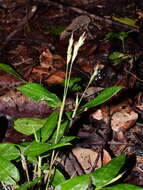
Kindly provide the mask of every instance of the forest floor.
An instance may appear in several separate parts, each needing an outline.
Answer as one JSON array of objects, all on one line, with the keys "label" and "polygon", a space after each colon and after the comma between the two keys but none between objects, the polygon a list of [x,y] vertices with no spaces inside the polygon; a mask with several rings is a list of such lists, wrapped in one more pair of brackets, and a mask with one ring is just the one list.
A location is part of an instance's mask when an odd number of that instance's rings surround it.
[{"label": "forest floor", "polygon": [[[74,31],[74,39],[77,40],[86,31],[86,39],[84,44],[81,48],[73,67],[72,77],[81,77],[80,85],[83,90],[86,86],[97,64],[102,68],[88,89],[85,102],[97,96],[98,93],[105,88],[113,86],[124,86],[125,88],[113,98],[100,106],[91,109],[80,117],[76,123],[71,127],[70,134],[78,136],[80,140],[74,143],[73,147],[68,149],[62,153],[60,167],[64,169],[69,176],[74,176],[82,175],[102,166],[110,161],[112,157],[125,153],[131,161],[127,167],[130,169],[129,174],[124,180],[125,182],[141,186],[143,186],[143,35],[142,31],[143,15],[143,5],[142,1],[130,0],[121,0],[117,1],[113,0],[105,1],[89,0],[77,0],[69,1],[61,0],[55,1],[43,0],[33,0],[31,4],[27,3],[23,0],[10,0],[4,1],[0,0],[0,62],[5,63],[10,65],[28,81],[34,82],[42,84],[51,91],[62,97],[62,88],[61,84],[65,76],[66,54],[70,36]],[[14,88],[24,83],[21,80],[1,70],[0,71],[0,141],[18,143],[26,141],[30,141],[33,137],[23,135],[14,130],[12,121],[18,118],[29,117],[43,118],[48,116],[52,110],[48,105],[43,102],[35,102],[27,98]],[[117,22],[116,18],[122,18],[129,18],[136,22],[135,26]],[[68,105],[73,104],[76,92],[72,92],[68,94]],[[71,108],[67,106],[67,110]]]}]

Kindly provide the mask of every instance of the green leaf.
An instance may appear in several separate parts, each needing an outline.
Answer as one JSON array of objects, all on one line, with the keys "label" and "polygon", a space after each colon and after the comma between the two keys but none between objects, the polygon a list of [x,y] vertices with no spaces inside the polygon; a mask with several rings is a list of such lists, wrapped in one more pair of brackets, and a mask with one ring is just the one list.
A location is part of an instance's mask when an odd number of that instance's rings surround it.
[{"label": "green leaf", "polygon": [[[58,134],[57,142],[61,141],[60,140],[64,135],[67,128],[67,126],[69,122],[69,121],[66,120],[61,124],[60,129],[58,133]],[[55,142],[56,134],[57,136],[57,132],[56,130],[52,137],[51,142]]]},{"label": "green leaf", "polygon": [[9,160],[14,160],[20,156],[20,154],[18,148],[15,147],[15,144],[9,143],[0,143],[0,154],[4,159]]},{"label": "green leaf", "polygon": [[20,177],[19,178],[19,173],[16,167],[9,161],[5,159],[1,156],[0,157],[0,181],[2,181],[7,184],[13,185],[17,183],[15,182],[18,182]]},{"label": "green leaf", "polygon": [[23,81],[26,82],[26,80],[19,74],[14,70],[16,69],[14,69],[9,65],[2,63],[0,63],[0,69],[1,69],[12,75],[13,75]]},{"label": "green leaf", "polygon": [[86,175],[75,177],[71,179],[67,180],[60,184],[55,187],[55,190],[87,190],[88,186],[90,183],[90,174],[86,174]]},{"label": "green leaf", "polygon": [[76,138],[79,138],[75,136],[63,136],[64,137],[60,140],[60,144],[61,143],[65,142],[63,143],[68,142],[69,142]]},{"label": "green leaf", "polygon": [[41,130],[41,134],[42,142],[44,142],[49,139],[49,138],[52,134],[57,124],[58,117],[59,113],[55,111],[53,112],[51,112],[53,113],[49,116]]},{"label": "green leaf", "polygon": [[35,141],[30,144],[30,145],[25,148],[24,153],[25,155],[33,157],[38,156],[43,153],[47,152],[51,150],[65,146],[72,145],[69,143],[62,143],[50,145],[46,143],[36,142]]},{"label": "green leaf", "polygon": [[114,32],[110,32],[106,34],[104,39],[102,40],[107,40],[111,38],[111,39],[115,39],[113,38],[118,39],[119,39],[120,33]]},{"label": "green leaf", "polygon": [[30,135],[34,133],[38,130],[43,127],[47,119],[47,118],[42,119],[36,118],[21,118],[14,121],[14,126],[15,130],[16,130],[21,133],[26,135]]},{"label": "green leaf", "polygon": [[27,182],[21,185],[21,187],[15,189],[18,190],[26,190],[32,187],[37,184],[37,183],[41,181],[42,177],[36,177],[36,178],[29,182]]},{"label": "green leaf", "polygon": [[110,39],[115,39],[113,38],[123,40],[128,37],[129,33],[133,32],[134,31],[129,31],[127,32],[110,32],[107,34],[106,34],[104,39],[102,40],[106,40],[112,38]]},{"label": "green leaf", "polygon": [[143,190],[143,187],[141,187],[129,184],[117,184],[119,185],[115,185],[110,187],[106,187],[101,190]]},{"label": "green leaf", "polygon": [[38,160],[37,157],[35,157],[27,156],[27,161],[30,163],[34,164],[38,164]]},{"label": "green leaf", "polygon": [[114,52],[110,54],[109,57],[110,60],[114,60],[119,59],[125,56],[125,54],[120,52]]},{"label": "green leaf", "polygon": [[89,102],[85,104],[82,108],[87,108],[85,107],[89,108],[94,107],[103,103],[109,99],[117,93],[123,88],[125,87],[122,86],[115,86],[107,88],[100,93],[95,99],[93,99]]},{"label": "green leaf", "polygon": [[52,181],[52,185],[55,186],[59,185],[59,184],[64,182],[65,180],[65,178],[61,172],[57,169],[56,170]]},{"label": "green leaf", "polygon": [[113,183],[111,182],[115,180],[114,179],[119,172],[121,168],[124,164],[125,160],[125,155],[121,155],[117,157],[112,159],[109,163],[101,168],[100,168],[96,170],[92,173],[93,178],[91,179],[93,179],[93,183],[96,187],[97,189],[101,189],[100,188],[105,186],[111,183]]},{"label": "green leaf", "polygon": [[27,83],[27,84],[17,87],[17,89],[21,91],[24,95],[30,98],[35,101],[45,101],[49,106],[54,107],[59,107],[61,104],[61,102],[59,98],[54,94],[49,91],[45,88],[39,84],[35,83]]},{"label": "green leaf", "polygon": [[44,33],[49,33],[54,35],[58,35],[58,36],[64,31],[66,27],[62,27],[58,28],[49,30],[51,29],[48,30],[48,29],[43,30]]},{"label": "green leaf", "polygon": [[[81,78],[79,77],[72,78],[72,76],[69,81],[69,83],[68,88],[72,91],[74,92],[77,91],[81,90],[81,86],[78,84],[81,80]],[[65,79],[62,83],[64,86],[67,81],[68,80],[66,80]]]},{"label": "green leaf", "polygon": [[119,18],[113,16],[112,18],[114,18],[112,19],[118,22],[122,23],[135,28],[139,29],[139,27],[140,26],[136,25],[136,21],[132,19],[128,18],[121,18],[123,17]]}]

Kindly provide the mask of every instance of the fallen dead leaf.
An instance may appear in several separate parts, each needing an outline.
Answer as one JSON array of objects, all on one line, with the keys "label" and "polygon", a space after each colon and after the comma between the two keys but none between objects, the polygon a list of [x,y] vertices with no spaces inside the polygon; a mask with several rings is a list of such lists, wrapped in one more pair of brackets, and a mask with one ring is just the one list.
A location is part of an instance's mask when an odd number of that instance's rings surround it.
[{"label": "fallen dead leaf", "polygon": [[61,71],[58,72],[54,74],[44,81],[45,83],[50,84],[59,84],[64,80],[65,76],[65,72]]},{"label": "fallen dead leaf", "polygon": [[85,172],[86,173],[90,173],[96,165],[96,169],[100,167],[101,167],[101,158],[97,157],[99,156],[99,153],[98,153],[93,150],[85,148],[77,147],[75,148],[73,148],[72,151],[73,154],[76,158],[82,167]]},{"label": "fallen dead leaf", "polygon": [[126,130],[133,126],[138,118],[138,114],[136,112],[132,111],[129,113],[127,113],[127,112],[123,110],[122,112],[117,112],[113,114],[111,121],[111,126],[112,130],[117,132]]},{"label": "fallen dead leaf", "polygon": [[53,66],[53,56],[49,49],[45,49],[47,50],[45,51],[41,54],[39,60],[40,58],[40,65],[43,67],[45,67],[49,69],[50,67],[52,70]]},{"label": "fallen dead leaf", "polygon": [[107,163],[111,161],[111,157],[109,153],[104,149],[103,150],[103,159],[102,164],[103,166],[107,164]]}]

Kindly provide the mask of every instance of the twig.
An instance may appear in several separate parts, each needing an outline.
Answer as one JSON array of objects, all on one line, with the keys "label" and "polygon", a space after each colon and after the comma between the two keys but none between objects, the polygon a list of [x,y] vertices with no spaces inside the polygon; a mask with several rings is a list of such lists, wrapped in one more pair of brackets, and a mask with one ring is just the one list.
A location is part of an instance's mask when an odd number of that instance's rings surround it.
[{"label": "twig", "polygon": [[30,20],[33,16],[35,13],[37,9],[37,6],[35,5],[34,4],[28,13],[29,14],[25,16],[22,22],[18,23],[15,30],[8,35],[5,40],[4,45],[8,45],[7,44],[12,38],[13,37],[14,37],[17,32],[21,31],[24,25],[27,24],[27,20]]},{"label": "twig", "polygon": [[92,14],[87,11],[86,11],[83,9],[72,6],[65,5],[55,1],[51,0],[34,0],[31,2],[36,3],[41,3],[46,4],[44,3],[49,4],[54,6],[58,6],[60,8],[62,7],[73,11],[79,14],[86,15],[94,19],[93,20],[92,23],[93,21],[93,25],[95,21],[99,22],[99,23],[103,24],[104,27],[106,24],[110,26],[118,27],[119,28],[123,28],[125,30],[132,30],[136,32],[139,32],[139,30],[133,27],[129,26],[125,24],[120,23],[107,18],[102,17],[94,14]]}]

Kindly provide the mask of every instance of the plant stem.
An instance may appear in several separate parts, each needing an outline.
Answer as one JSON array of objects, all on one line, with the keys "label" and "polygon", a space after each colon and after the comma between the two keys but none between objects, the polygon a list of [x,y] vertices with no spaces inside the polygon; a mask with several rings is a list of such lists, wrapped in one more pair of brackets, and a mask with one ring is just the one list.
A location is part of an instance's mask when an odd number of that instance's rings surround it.
[{"label": "plant stem", "polygon": [[28,169],[27,165],[26,160],[22,152],[21,152],[20,156],[21,154],[21,160],[23,169],[25,172],[28,183],[30,180],[28,170]]},{"label": "plant stem", "polygon": [[41,169],[42,159],[39,155],[38,160],[38,177],[41,177]]},{"label": "plant stem", "polygon": [[[80,37],[78,42],[74,45],[74,49],[72,49],[74,40],[73,39],[73,33],[69,41],[69,44],[67,54],[67,62],[66,69],[65,82],[63,98],[62,103],[60,109],[60,111],[57,126],[56,132],[56,136],[54,142],[56,144],[57,144],[60,130],[63,114],[65,106],[66,99],[68,91],[70,79],[71,77],[71,73],[73,64],[78,52],[79,48],[82,46],[85,39],[85,33],[82,33],[84,34]],[[57,156],[55,156],[55,150],[53,150],[51,158],[51,162],[50,163],[48,177],[46,186],[46,190],[48,190],[48,185],[49,187],[50,180],[52,173],[52,168]]]},{"label": "plant stem", "polygon": [[[97,64],[92,75],[90,78],[90,79],[86,87],[79,100],[77,104],[76,102],[76,105],[72,115],[72,119],[74,118],[77,112],[77,110],[83,98],[84,97],[87,90],[94,79],[97,74],[98,74],[98,71],[100,68],[99,64],[98,66]],[[70,121],[72,122],[72,120]]]},{"label": "plant stem", "polygon": [[7,190],[7,189],[6,185],[2,182],[1,183],[5,190]]}]

